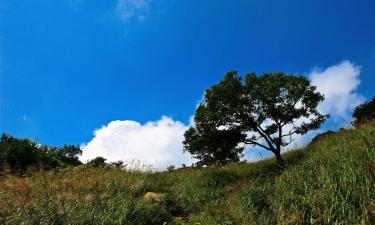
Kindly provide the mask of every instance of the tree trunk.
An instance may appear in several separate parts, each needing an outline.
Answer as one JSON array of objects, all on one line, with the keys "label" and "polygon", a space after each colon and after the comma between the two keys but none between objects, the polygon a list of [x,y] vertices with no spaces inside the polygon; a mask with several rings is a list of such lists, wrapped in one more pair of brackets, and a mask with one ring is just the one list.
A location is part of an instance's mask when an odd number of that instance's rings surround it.
[{"label": "tree trunk", "polygon": [[282,159],[280,151],[276,151],[275,153],[277,165],[282,169],[284,168],[285,164],[284,165],[284,160]]}]

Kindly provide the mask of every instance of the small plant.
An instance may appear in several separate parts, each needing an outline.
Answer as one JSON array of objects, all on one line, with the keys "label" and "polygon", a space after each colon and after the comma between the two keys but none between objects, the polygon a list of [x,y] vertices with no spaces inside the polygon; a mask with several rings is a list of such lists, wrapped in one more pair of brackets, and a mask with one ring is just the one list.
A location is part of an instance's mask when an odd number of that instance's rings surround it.
[{"label": "small plant", "polygon": [[93,159],[86,164],[89,167],[103,167],[107,164],[105,162],[106,160],[106,159],[102,157],[97,157]]},{"label": "small plant", "polygon": [[120,160],[115,162],[110,163],[110,166],[111,164],[114,168],[119,169],[123,169],[128,165],[125,164],[124,166],[124,162]]},{"label": "small plant", "polygon": [[168,171],[171,171],[175,169],[175,165],[169,165],[167,168]]}]

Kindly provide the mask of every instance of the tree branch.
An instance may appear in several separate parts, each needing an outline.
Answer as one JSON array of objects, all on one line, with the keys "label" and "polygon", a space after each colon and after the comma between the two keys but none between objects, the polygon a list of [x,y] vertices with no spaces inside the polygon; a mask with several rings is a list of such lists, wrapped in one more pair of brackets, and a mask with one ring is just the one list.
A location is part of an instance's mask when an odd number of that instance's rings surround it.
[{"label": "tree branch", "polygon": [[286,146],[288,145],[294,141],[296,140],[291,138],[290,138],[289,142],[286,142],[281,145]]},{"label": "tree branch", "polygon": [[269,146],[269,150],[274,151],[274,147],[271,141],[272,139],[272,138],[268,136],[260,126],[261,125],[256,125],[256,127],[255,127],[257,131],[266,141]]},{"label": "tree branch", "polygon": [[287,134],[282,135],[281,137],[292,136],[290,135],[296,134],[296,130],[292,130],[294,131],[290,132]]},{"label": "tree branch", "polygon": [[243,143],[247,144],[251,144],[259,146],[268,150],[272,151],[270,148],[264,145],[254,141],[250,140],[245,140],[245,142]]}]

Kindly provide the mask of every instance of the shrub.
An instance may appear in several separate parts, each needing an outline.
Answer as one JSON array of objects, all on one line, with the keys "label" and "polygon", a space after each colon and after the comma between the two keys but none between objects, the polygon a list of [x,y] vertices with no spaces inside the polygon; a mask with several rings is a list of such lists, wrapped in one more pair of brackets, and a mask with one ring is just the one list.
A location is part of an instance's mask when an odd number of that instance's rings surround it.
[{"label": "shrub", "polygon": [[89,167],[103,167],[107,164],[105,163],[106,159],[102,157],[97,157],[93,159],[86,163],[88,164],[85,164]]},{"label": "shrub", "polygon": [[175,169],[175,165],[171,165],[166,168],[168,169],[166,170],[171,171]]},{"label": "shrub", "polygon": [[356,107],[353,113],[353,118],[355,119],[353,123],[356,127],[357,126],[365,122],[375,119],[375,97],[374,97],[369,101],[364,103]]}]

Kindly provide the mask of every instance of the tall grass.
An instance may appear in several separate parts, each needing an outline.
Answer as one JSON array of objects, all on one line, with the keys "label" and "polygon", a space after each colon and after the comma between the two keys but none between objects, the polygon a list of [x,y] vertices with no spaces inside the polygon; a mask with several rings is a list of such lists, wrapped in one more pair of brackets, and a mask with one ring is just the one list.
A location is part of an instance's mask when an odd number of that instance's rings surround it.
[{"label": "tall grass", "polygon": [[[90,168],[80,167],[70,168],[57,172],[39,172],[29,177],[24,178],[8,176],[0,182],[0,224],[153,224],[324,224],[374,224],[375,206],[375,145],[375,126],[370,124],[355,130],[344,131],[324,138],[304,149],[291,152],[284,155],[287,166],[284,171],[279,171],[272,159],[249,164],[244,163],[217,168],[188,168],[165,172],[146,172],[126,171],[110,168]],[[148,192],[164,193],[163,198],[152,201],[143,199],[144,194]]]},{"label": "tall grass", "polygon": [[241,211],[247,213],[247,221],[251,221],[255,224],[375,224],[375,156],[375,126],[369,125],[356,130],[343,131],[322,140],[307,147],[308,159],[301,164],[290,167],[279,176],[273,180],[265,178],[249,182],[248,186],[240,193]]}]

